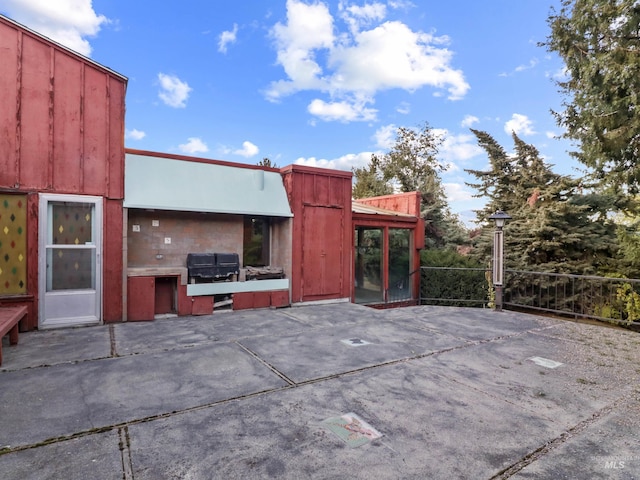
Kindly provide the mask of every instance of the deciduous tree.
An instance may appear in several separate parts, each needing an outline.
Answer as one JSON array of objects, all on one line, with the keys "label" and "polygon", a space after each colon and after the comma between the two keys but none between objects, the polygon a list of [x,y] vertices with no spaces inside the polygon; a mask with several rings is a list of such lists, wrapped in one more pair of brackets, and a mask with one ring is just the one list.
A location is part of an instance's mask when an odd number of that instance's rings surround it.
[{"label": "deciduous tree", "polygon": [[465,229],[457,217],[450,212],[439,174],[444,168],[437,158],[441,138],[436,135],[427,123],[419,128],[398,127],[395,143],[387,153],[379,156],[373,154],[369,166],[353,170],[356,180],[353,191],[355,198],[388,194],[397,191],[403,192],[420,191],[422,196],[421,216],[425,221],[427,247],[440,247],[449,246],[453,242],[464,241]]}]

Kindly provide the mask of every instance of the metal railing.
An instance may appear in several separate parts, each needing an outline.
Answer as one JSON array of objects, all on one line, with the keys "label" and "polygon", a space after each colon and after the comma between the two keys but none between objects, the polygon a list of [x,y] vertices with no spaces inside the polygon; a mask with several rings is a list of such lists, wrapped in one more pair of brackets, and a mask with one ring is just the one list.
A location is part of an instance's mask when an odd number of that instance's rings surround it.
[{"label": "metal railing", "polygon": [[[512,270],[505,270],[503,306],[507,308],[540,311],[577,318],[585,318],[627,325],[640,325],[640,280],[636,279],[614,278]],[[494,306],[495,294],[491,281],[491,270],[479,268],[421,267],[420,304],[456,306],[489,307]]]},{"label": "metal railing", "polygon": [[420,270],[414,270],[407,275],[390,281],[389,283],[389,287],[386,291],[385,300],[384,304],[391,303],[404,302],[414,300],[413,292],[414,292],[414,277]]},{"label": "metal railing", "polygon": [[586,318],[628,325],[640,325],[640,280],[635,279],[615,278],[510,270],[505,270],[504,306],[529,309],[570,316],[577,318]]}]

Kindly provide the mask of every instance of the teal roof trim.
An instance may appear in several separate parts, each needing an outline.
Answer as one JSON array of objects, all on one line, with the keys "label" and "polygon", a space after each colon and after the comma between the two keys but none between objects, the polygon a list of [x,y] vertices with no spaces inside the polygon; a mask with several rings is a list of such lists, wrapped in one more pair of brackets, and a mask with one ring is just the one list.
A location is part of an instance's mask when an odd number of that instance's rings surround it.
[{"label": "teal roof trim", "polygon": [[277,172],[202,162],[127,153],[125,157],[125,190],[124,207],[131,208],[218,213],[260,216],[293,217],[281,175]]}]

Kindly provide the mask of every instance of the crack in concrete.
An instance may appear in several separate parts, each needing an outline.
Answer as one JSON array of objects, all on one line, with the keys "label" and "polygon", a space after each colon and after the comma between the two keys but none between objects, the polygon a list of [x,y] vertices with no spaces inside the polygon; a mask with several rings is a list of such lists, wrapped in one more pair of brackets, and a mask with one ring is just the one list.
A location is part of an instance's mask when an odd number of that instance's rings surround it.
[{"label": "crack in concrete", "polygon": [[119,444],[119,449],[121,453],[121,458],[123,474],[123,480],[134,480],[133,469],[133,465],[131,455],[131,439],[130,439],[128,426],[118,428]]},{"label": "crack in concrete", "polygon": [[109,324],[109,329],[108,327],[109,332],[110,346],[110,357],[118,357],[116,346],[115,329],[114,325],[113,324]]},{"label": "crack in concrete", "polygon": [[271,366],[256,354],[237,342],[230,342],[238,345],[266,366],[275,374],[286,381],[288,385],[250,393],[210,403],[158,414],[101,427],[97,427],[67,435],[46,439],[38,443],[0,449],[0,456],[10,453],[27,450],[56,443],[62,442],[95,434],[104,433],[133,425],[145,423],[173,416],[211,408],[216,406],[300,387],[353,375],[370,370],[392,366],[475,346],[502,340],[545,329],[550,327],[543,327],[507,335],[476,341],[453,347],[380,363],[364,367],[299,382],[295,382]]},{"label": "crack in concrete", "polygon": [[237,341],[233,342],[265,366],[280,378],[286,382],[291,386],[296,385],[296,382],[291,379],[281,372],[275,367],[260,357],[259,355]]},{"label": "crack in concrete", "polygon": [[[469,341],[461,345],[394,360],[299,382],[295,382],[259,356],[259,355],[235,340],[228,341],[237,345],[287,383],[286,386],[268,389],[210,403],[141,418],[52,438],[32,444],[0,449],[0,456],[84,437],[114,431],[118,433],[123,472],[123,480],[134,480],[134,472],[131,454],[131,441],[128,427],[158,420],[257,397],[289,390],[330,380],[338,379],[371,370],[393,366],[493,342],[497,342],[531,333],[536,333],[556,327],[551,325],[481,340]],[[623,397],[593,413],[588,419],[577,424],[493,476],[490,480],[505,480],[516,474],[527,466],[560,446],[572,437],[578,434],[602,417],[610,413],[623,401]],[[111,357],[118,357],[114,329],[110,324]],[[473,388],[452,378],[444,377],[467,388]],[[492,395],[479,389],[483,394]]]},{"label": "crack in concrete", "polygon": [[609,414],[622,403],[625,401],[625,397],[620,397],[612,403],[602,408],[595,412],[588,418],[580,422],[544,444],[540,447],[526,455],[521,459],[492,477],[488,480],[506,480],[519,472],[532,463],[543,457],[558,448],[570,439],[580,433],[601,418]]}]

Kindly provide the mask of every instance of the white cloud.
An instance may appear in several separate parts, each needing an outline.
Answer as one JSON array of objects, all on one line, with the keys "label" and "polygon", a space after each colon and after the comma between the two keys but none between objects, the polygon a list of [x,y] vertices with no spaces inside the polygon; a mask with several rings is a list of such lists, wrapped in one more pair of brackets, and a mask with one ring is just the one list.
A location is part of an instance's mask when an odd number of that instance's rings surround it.
[{"label": "white cloud", "polygon": [[331,79],[331,88],[338,91],[359,92],[372,95],[379,91],[398,88],[413,91],[424,86],[430,86],[440,89],[447,89],[451,100],[463,98],[469,88],[461,71],[452,69],[449,65],[452,58],[452,52],[439,46],[447,41],[446,37],[436,37],[430,34],[414,32],[401,22],[388,21],[371,30],[358,33],[352,44],[337,46],[331,54],[330,64],[336,66],[336,70]]},{"label": "white cloud", "polygon": [[536,133],[533,127],[533,122],[525,115],[514,113],[511,119],[505,123],[504,129],[506,133],[510,135],[514,132],[518,135],[532,135]]},{"label": "white cloud", "polygon": [[479,123],[479,118],[475,116],[471,115],[466,115],[463,119],[461,123],[462,128],[463,127],[470,127],[476,123]]},{"label": "white cloud", "polygon": [[336,120],[345,122],[356,121],[371,121],[376,119],[377,110],[366,108],[362,102],[357,102],[352,104],[346,101],[336,102],[325,102],[319,99],[314,99],[308,106],[309,113],[326,121],[334,121]]},{"label": "white cloud", "polygon": [[408,9],[416,6],[409,0],[389,0],[388,3],[389,7],[396,9]]},{"label": "white cloud", "polygon": [[189,137],[187,143],[179,145],[179,149],[183,152],[191,154],[200,153],[205,153],[209,150],[207,146],[200,138],[194,137]]},{"label": "white cloud", "polygon": [[397,134],[397,126],[393,124],[391,124],[384,126],[380,127],[374,134],[374,138],[376,142],[376,146],[388,150],[392,148],[395,143]]},{"label": "white cloud", "polygon": [[233,30],[229,31],[224,31],[219,35],[218,51],[222,53],[227,53],[227,46],[236,42],[237,35],[238,29],[238,25],[234,23]]},{"label": "white cloud", "polygon": [[260,149],[255,145],[249,141],[245,141],[242,145],[242,149],[235,150],[233,153],[244,157],[249,158],[258,154]]},{"label": "white cloud", "polygon": [[569,74],[568,70],[566,66],[564,66],[554,72],[546,72],[545,75],[547,78],[551,78],[555,80],[560,82],[567,81],[569,78]]},{"label": "white cloud", "polygon": [[342,18],[349,26],[352,33],[359,31],[362,27],[370,24],[376,21],[380,21],[386,17],[386,5],[382,3],[376,2],[370,4],[366,4],[362,6],[352,5],[347,6],[342,2],[339,3],[339,9],[342,13]]},{"label": "white cloud", "polygon": [[523,64],[519,65],[511,72],[503,72],[498,75],[501,77],[507,77],[523,71],[531,69],[538,65],[539,61],[537,58],[534,58],[530,60],[528,64]]},{"label": "white cloud", "polygon": [[396,109],[397,112],[404,115],[409,114],[411,111],[411,107],[409,103],[405,102],[401,102]]},{"label": "white cloud", "polygon": [[[386,15],[386,6],[378,2],[361,6],[348,6],[342,1],[339,6],[342,16],[349,25],[349,32],[340,32],[335,27],[333,17],[324,3],[306,4],[299,0],[287,0],[287,24],[277,23],[271,30],[277,52],[277,63],[283,67],[287,78],[272,82],[265,93],[268,100],[275,101],[300,91],[311,90],[329,94],[331,101],[324,104],[350,104],[356,110],[365,112],[367,104],[373,103],[378,92],[390,89],[403,89],[411,92],[428,85],[439,91],[445,90],[451,100],[461,99],[470,88],[462,72],[451,67],[453,53],[444,46],[449,42],[448,37],[413,31],[405,24],[397,21],[387,21],[376,26]],[[345,120],[345,116],[336,116],[335,120]],[[321,108],[318,113],[322,113],[327,109]]]},{"label": "white cloud", "polygon": [[182,81],[177,76],[160,73],[159,72],[158,77],[161,89],[158,94],[159,97],[166,105],[177,108],[182,108],[186,107],[186,102],[192,89],[187,83]]},{"label": "white cloud", "polygon": [[467,186],[463,183],[444,183],[443,181],[442,185],[445,191],[447,198],[449,202],[453,202],[466,201],[474,199],[474,192],[470,191]]},{"label": "white cloud", "polygon": [[347,154],[337,158],[329,160],[325,159],[318,159],[314,157],[305,158],[303,157],[298,158],[294,163],[299,165],[303,165],[324,168],[335,169],[349,171],[355,167],[365,167],[369,162],[373,153],[380,153],[378,152],[362,152],[355,154]]},{"label": "white cloud", "polygon": [[133,130],[128,130],[126,133],[126,138],[127,138],[135,140],[139,140],[143,139],[146,135],[145,131],[141,131],[136,129],[131,129]]},{"label": "white cloud", "polygon": [[477,145],[477,140],[475,136],[470,134],[451,134],[447,129],[433,129],[433,133],[442,140],[438,150],[438,158],[446,163],[448,171],[456,171],[461,170],[457,163],[464,163],[473,158],[482,154],[483,152],[482,148]]},{"label": "white cloud", "polygon": [[515,68],[515,72],[521,72],[530,69],[534,68],[539,62],[538,58],[534,58],[530,60],[528,64],[526,64],[520,65]]},{"label": "white cloud", "polygon": [[1,6],[3,11],[13,19],[75,51],[86,56],[91,56],[91,47],[86,37],[92,37],[97,35],[102,25],[110,22],[106,17],[95,12],[92,5],[92,0],[3,0]]},{"label": "white cloud", "polygon": [[326,5],[319,3],[308,5],[296,0],[287,0],[287,24],[276,23],[271,32],[276,43],[277,51],[277,62],[284,68],[285,72],[290,80],[274,82],[267,93],[267,98],[275,100],[299,90],[312,89],[321,89],[323,81],[318,77],[323,71],[315,59],[314,49],[330,48],[334,43],[333,28],[333,20]]}]

